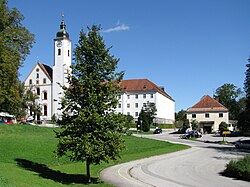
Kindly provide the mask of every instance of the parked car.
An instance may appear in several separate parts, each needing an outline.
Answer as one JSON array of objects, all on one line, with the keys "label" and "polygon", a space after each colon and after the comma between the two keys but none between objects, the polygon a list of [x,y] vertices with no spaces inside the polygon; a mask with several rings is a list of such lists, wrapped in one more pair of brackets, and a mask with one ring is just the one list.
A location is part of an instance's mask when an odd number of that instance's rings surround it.
[{"label": "parked car", "polygon": [[250,140],[239,140],[234,143],[234,144],[236,148],[239,148],[250,149]]},{"label": "parked car", "polygon": [[154,134],[158,134],[162,133],[162,129],[161,128],[157,128],[156,130],[155,128]]},{"label": "parked car", "polygon": [[14,124],[14,122],[12,121],[9,121],[5,122],[5,124]]},{"label": "parked car", "polygon": [[0,124],[5,124],[5,121],[4,120],[0,120]]},{"label": "parked car", "polygon": [[202,137],[202,135],[199,131],[195,130],[191,130],[193,131],[189,131],[182,135],[182,138],[187,139],[191,138],[192,137],[198,138]]}]

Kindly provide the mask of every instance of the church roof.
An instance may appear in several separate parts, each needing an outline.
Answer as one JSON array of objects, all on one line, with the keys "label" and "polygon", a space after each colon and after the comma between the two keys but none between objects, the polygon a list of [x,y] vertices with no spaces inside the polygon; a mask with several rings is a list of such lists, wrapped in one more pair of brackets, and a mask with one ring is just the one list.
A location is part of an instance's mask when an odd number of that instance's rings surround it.
[{"label": "church roof", "polygon": [[125,92],[140,92],[151,91],[155,91],[160,93],[169,99],[173,101],[175,100],[163,90],[163,89],[156,85],[152,82],[147,79],[131,79],[129,80],[122,80],[121,85],[122,91]]},{"label": "church roof", "polygon": [[198,102],[186,111],[190,113],[193,112],[228,112],[228,109],[216,100],[211,97],[208,95],[205,96]]},{"label": "church roof", "polygon": [[48,77],[51,81],[53,77],[53,71],[51,67],[47,65],[39,63],[38,64],[44,72]]}]

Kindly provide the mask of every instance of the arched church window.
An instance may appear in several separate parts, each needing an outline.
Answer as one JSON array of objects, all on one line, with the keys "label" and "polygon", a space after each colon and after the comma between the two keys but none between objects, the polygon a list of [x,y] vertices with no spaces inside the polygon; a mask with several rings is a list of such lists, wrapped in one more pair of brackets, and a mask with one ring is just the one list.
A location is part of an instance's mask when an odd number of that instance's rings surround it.
[{"label": "arched church window", "polygon": [[47,116],[47,105],[44,105],[43,109],[44,107],[44,116]]},{"label": "arched church window", "polygon": [[35,89],[37,90],[37,95],[40,95],[40,88]]},{"label": "arched church window", "polygon": [[39,78],[39,73],[37,73],[36,78]]},{"label": "arched church window", "polygon": [[44,100],[47,100],[47,92],[45,91],[44,90],[43,95]]},{"label": "arched church window", "polygon": [[58,49],[58,55],[61,55],[61,49]]}]

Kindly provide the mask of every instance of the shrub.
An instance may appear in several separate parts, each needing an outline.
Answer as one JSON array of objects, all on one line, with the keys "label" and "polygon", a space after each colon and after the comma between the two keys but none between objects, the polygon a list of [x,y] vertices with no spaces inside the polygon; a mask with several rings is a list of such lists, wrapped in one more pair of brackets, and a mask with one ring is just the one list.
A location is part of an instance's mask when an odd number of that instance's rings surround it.
[{"label": "shrub", "polygon": [[194,120],[193,119],[191,123],[192,127],[192,130],[198,130],[198,121]]},{"label": "shrub", "polygon": [[160,124],[156,125],[158,128],[165,129],[171,129],[175,128],[175,125],[173,124]]},{"label": "shrub", "polygon": [[228,131],[228,124],[224,122],[221,122],[219,125],[219,130],[222,136],[223,132],[224,131]]},{"label": "shrub", "polygon": [[248,155],[244,157],[244,158],[237,161],[230,161],[230,163],[226,165],[226,169],[223,174],[226,176],[230,177],[247,181],[250,181],[250,155]]}]

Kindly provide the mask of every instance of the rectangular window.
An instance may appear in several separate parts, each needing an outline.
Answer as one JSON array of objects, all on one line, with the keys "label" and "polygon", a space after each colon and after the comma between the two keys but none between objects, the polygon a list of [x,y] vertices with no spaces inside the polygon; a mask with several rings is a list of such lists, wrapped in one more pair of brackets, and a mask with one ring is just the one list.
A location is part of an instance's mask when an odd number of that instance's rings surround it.
[{"label": "rectangular window", "polygon": [[192,114],[192,118],[196,118],[196,114]]},{"label": "rectangular window", "polygon": [[146,98],[146,94],[143,94],[143,98],[145,99]]},{"label": "rectangular window", "polygon": [[137,95],[136,93],[135,98],[138,99],[138,94]]},{"label": "rectangular window", "polygon": [[36,84],[39,85],[39,80],[36,80]]},{"label": "rectangular window", "polygon": [[223,113],[219,113],[219,118],[223,118]]},{"label": "rectangular window", "polygon": [[130,104],[128,102],[127,107],[128,108],[130,108]]},{"label": "rectangular window", "polygon": [[130,99],[130,95],[127,95],[127,99]]},{"label": "rectangular window", "polygon": [[209,118],[209,113],[206,113],[205,116],[205,118]]},{"label": "rectangular window", "polygon": [[137,117],[138,116],[138,112],[135,112],[135,116]]},{"label": "rectangular window", "polygon": [[43,84],[46,84],[46,78],[43,79]]},{"label": "rectangular window", "polygon": [[151,93],[150,98],[153,98],[153,94],[152,95]]},{"label": "rectangular window", "polygon": [[32,79],[30,79],[29,82],[30,86],[32,83]]},{"label": "rectangular window", "polygon": [[127,115],[130,115],[130,112],[127,112]]},{"label": "rectangular window", "polygon": [[118,104],[118,108],[121,108],[121,104]]},{"label": "rectangular window", "polygon": [[135,103],[135,108],[138,108],[138,103]]},{"label": "rectangular window", "polygon": [[121,95],[116,96],[119,98],[117,99],[121,99]]},{"label": "rectangular window", "polygon": [[36,76],[36,78],[39,78],[39,73],[37,73]]},{"label": "rectangular window", "polygon": [[143,107],[146,107],[146,103],[143,103]]},{"label": "rectangular window", "polygon": [[68,50],[68,56],[70,56],[70,50]]}]

